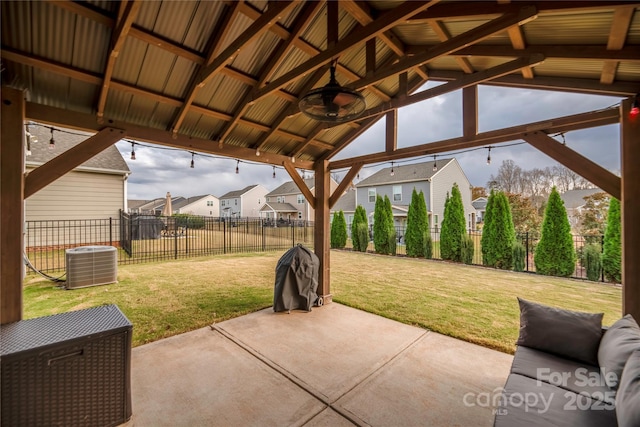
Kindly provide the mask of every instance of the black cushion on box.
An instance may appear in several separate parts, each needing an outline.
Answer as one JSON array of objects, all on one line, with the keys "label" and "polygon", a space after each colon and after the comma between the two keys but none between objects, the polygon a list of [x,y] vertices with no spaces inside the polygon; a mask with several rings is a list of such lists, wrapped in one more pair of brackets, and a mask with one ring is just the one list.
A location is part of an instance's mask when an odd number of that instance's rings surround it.
[{"label": "black cushion on box", "polygon": [[619,427],[635,427],[640,426],[640,349],[632,353],[624,367],[618,390],[616,397],[616,414]]},{"label": "black cushion on box", "polygon": [[604,334],[601,340],[598,352],[598,361],[607,384],[611,389],[616,390],[622,375],[623,369],[630,355],[636,350],[640,350],[640,328],[632,316],[628,314],[613,324]]},{"label": "black cushion on box", "polygon": [[566,310],[535,303],[519,298],[520,311],[520,331],[518,340],[516,344],[544,351],[587,363],[594,366],[598,366],[598,350],[602,334],[602,323],[603,313],[588,313]]}]

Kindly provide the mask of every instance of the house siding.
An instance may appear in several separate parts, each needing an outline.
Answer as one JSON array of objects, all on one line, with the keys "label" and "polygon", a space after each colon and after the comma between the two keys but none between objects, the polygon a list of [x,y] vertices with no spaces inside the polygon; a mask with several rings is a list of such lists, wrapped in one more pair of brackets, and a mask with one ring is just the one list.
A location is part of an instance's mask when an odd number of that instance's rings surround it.
[{"label": "house siding", "polygon": [[[178,213],[202,216],[214,217],[218,217],[220,212],[220,204],[218,199],[214,196],[208,196],[200,199],[194,202],[184,206],[178,209]],[[214,204],[211,206],[207,206],[207,202],[211,202]]]},{"label": "house siding", "polygon": [[[376,192],[376,196],[380,195],[383,199],[385,195],[389,197],[392,205],[410,206],[412,194],[414,187],[418,192],[422,191],[424,195],[428,211],[430,208],[429,200],[430,196],[430,183],[427,181],[416,181],[409,182],[386,184],[374,186],[360,187],[356,188],[356,206],[361,205],[366,211],[369,219],[372,220],[372,216],[375,209],[375,202],[369,202],[368,193],[369,190],[375,188]],[[393,187],[397,185],[402,185],[402,201],[393,201]],[[400,221],[396,220],[396,226],[404,225]]]},{"label": "house siding", "polygon": [[106,219],[119,217],[119,210],[124,209],[125,191],[125,182],[122,175],[71,171],[25,200],[25,217],[26,221],[51,220]]},{"label": "house siding", "polygon": [[[433,193],[431,203],[427,203],[428,210],[432,205],[430,221],[430,226],[440,228],[444,215],[444,205],[448,193],[450,194],[454,183],[457,183],[461,194],[465,215],[465,224],[467,228],[471,227],[475,228],[475,210],[471,203],[471,186],[462,169],[456,161],[449,163],[435,174],[432,179],[433,189]],[[474,219],[470,224],[470,214]],[[435,221],[436,214],[438,219],[437,225]]]}]

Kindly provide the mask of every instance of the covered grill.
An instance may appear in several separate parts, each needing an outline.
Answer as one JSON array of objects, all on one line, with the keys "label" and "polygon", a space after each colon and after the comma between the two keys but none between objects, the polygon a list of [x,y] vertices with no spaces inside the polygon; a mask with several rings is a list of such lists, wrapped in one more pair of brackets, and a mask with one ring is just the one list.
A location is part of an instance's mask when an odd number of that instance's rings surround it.
[{"label": "covered grill", "polygon": [[274,291],[274,302],[273,307],[275,312],[288,311],[298,309],[309,311],[314,304],[322,305],[322,299],[318,297],[316,292],[318,285],[319,258],[310,250],[300,244],[286,252],[280,259],[276,267],[276,273]]}]

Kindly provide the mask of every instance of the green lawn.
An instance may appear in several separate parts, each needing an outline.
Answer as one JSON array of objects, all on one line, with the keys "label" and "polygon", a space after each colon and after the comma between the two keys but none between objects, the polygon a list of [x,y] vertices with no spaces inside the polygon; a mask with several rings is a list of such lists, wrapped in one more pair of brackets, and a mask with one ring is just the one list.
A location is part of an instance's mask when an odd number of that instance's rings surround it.
[{"label": "green lawn", "polygon": [[[348,251],[331,251],[331,278],[334,301],[407,323],[507,352],[512,352],[518,334],[519,316],[517,296],[546,304],[582,311],[605,313],[604,324],[611,324],[621,316],[621,287],[578,280],[546,277],[533,274],[508,272],[444,262],[356,253]],[[28,276],[25,282],[24,306],[25,318],[30,318],[111,303],[117,304],[134,325],[134,345],[139,345],[271,306],[276,263],[282,252],[239,255],[227,255],[166,262],[120,266],[117,284],[66,291],[37,276]]]}]

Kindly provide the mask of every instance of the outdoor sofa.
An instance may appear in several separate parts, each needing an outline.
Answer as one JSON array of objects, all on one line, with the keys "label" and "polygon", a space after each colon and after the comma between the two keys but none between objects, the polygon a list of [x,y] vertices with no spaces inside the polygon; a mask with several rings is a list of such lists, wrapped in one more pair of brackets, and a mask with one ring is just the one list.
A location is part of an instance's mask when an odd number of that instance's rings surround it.
[{"label": "outdoor sofa", "polygon": [[626,315],[608,328],[602,328],[602,315],[562,310],[519,299],[521,317],[518,345],[507,381],[498,399],[494,427],[539,426],[559,426],[604,427],[609,426],[640,427],[640,327],[631,315]]}]

